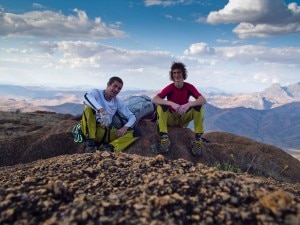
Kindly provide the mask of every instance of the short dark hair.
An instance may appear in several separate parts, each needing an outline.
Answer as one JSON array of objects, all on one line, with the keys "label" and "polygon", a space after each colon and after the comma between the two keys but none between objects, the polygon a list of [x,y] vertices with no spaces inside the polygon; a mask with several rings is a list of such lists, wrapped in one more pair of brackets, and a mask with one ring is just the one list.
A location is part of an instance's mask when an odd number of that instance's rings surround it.
[{"label": "short dark hair", "polygon": [[123,81],[120,77],[114,76],[110,78],[108,82],[108,85],[111,85],[116,81],[122,84],[123,86]]},{"label": "short dark hair", "polygon": [[169,73],[170,77],[170,80],[174,81],[173,80],[173,70],[177,69],[181,70],[184,81],[187,77],[187,72],[186,68],[184,64],[180,62],[173,62],[172,67],[171,65],[171,69]]}]

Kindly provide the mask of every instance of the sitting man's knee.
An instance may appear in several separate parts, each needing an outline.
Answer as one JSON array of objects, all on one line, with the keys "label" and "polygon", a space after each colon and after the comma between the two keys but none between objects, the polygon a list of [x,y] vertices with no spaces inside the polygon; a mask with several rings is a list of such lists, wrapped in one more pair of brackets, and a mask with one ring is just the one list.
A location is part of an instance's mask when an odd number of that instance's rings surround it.
[{"label": "sitting man's knee", "polygon": [[91,106],[86,106],[84,110],[84,112],[89,113],[91,113],[95,115],[96,114],[95,110],[90,107]]},{"label": "sitting man's knee", "polygon": [[165,112],[167,111],[169,107],[166,105],[158,105],[158,109],[160,107],[164,113]]},{"label": "sitting man's knee", "polygon": [[196,105],[198,106],[194,106],[193,109],[199,112],[200,112],[200,111],[202,107],[202,105]]}]

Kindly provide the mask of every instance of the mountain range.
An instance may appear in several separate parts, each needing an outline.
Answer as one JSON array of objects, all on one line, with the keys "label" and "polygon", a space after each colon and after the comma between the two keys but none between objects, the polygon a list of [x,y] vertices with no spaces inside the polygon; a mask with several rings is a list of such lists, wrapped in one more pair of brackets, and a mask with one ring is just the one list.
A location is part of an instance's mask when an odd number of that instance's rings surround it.
[{"label": "mountain range", "polygon": [[217,107],[222,108],[228,108],[243,107],[257,109],[261,110],[266,109],[271,109],[289,103],[296,102],[300,102],[300,82],[293,84],[284,87],[277,83],[272,84],[272,85],[261,92],[250,93],[246,94],[230,94],[222,92],[214,92],[204,93],[205,96],[209,103]]},{"label": "mountain range", "polygon": [[[265,109],[271,109],[289,103],[296,102],[300,102],[300,82],[286,86],[282,86],[277,83],[272,84],[271,86],[260,92],[248,93],[227,93],[224,91],[214,88],[197,88],[205,97],[210,104],[219,108],[228,108],[243,107],[262,110]],[[55,88],[32,86],[2,85],[0,83],[0,99],[8,101],[12,105],[12,101],[23,101],[24,108],[29,107],[25,104],[30,103],[36,106],[58,106],[67,103],[77,103],[79,104],[83,102],[83,95],[93,87],[85,87],[87,86],[68,88]],[[152,98],[159,90],[142,90],[136,89],[134,90],[124,90],[118,95],[122,98],[125,98],[131,95],[145,94]],[[14,110],[18,107],[12,108],[10,110]]]},{"label": "mountain range", "polygon": [[258,110],[249,108],[239,107],[227,109],[221,109],[208,104],[206,105],[205,112],[205,128],[207,132],[216,131],[222,131],[244,136],[260,142],[271,144],[284,149],[300,149],[300,102],[293,102],[295,103],[290,103],[268,110]]},{"label": "mountain range", "polygon": [[[288,151],[300,151],[300,82],[284,87],[279,84],[273,84],[261,92],[246,94],[229,94],[217,89],[209,88],[198,88],[209,102],[205,107],[205,118],[204,122],[205,128],[205,132],[221,131],[244,136],[263,143],[274,145]],[[56,89],[44,87],[39,87],[4,85],[0,85],[0,111],[18,111],[22,112],[43,111],[50,111],[67,114],[80,115],[84,107],[83,100],[83,95],[89,87],[79,87],[72,89]],[[144,94],[153,97],[158,91],[140,90],[125,90],[120,93],[120,98],[125,98],[132,95],[140,95]]]}]

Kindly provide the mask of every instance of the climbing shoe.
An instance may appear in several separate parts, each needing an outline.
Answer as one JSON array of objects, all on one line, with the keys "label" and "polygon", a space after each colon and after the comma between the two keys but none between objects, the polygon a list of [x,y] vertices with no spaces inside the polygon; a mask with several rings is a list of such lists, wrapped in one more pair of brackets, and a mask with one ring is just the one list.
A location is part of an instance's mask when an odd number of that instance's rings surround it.
[{"label": "climbing shoe", "polygon": [[87,139],[86,142],[86,149],[85,149],[87,153],[92,153],[96,151],[97,147],[95,141],[92,139]]},{"label": "climbing shoe", "polygon": [[110,144],[105,144],[101,145],[100,149],[104,151],[113,152],[114,152],[114,146]]},{"label": "climbing shoe", "polygon": [[202,146],[202,141],[200,137],[199,139],[195,139],[192,143],[192,154],[195,156],[201,156],[202,152],[201,148]]},{"label": "climbing shoe", "polygon": [[169,149],[170,143],[171,145],[168,135],[164,134],[166,135],[162,135],[160,139],[158,151],[159,151],[159,153],[163,152],[167,152]]}]

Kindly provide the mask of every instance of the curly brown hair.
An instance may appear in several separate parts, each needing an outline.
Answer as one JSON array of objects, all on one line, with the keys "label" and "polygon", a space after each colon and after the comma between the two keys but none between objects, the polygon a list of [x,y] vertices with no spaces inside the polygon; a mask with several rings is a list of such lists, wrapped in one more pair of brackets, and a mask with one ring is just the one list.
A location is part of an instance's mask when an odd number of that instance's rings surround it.
[{"label": "curly brown hair", "polygon": [[171,69],[169,73],[170,77],[170,80],[174,81],[173,80],[173,70],[178,69],[182,71],[182,75],[184,80],[186,80],[187,76],[187,72],[186,68],[184,64],[180,62],[173,62],[172,67],[171,65]]}]

